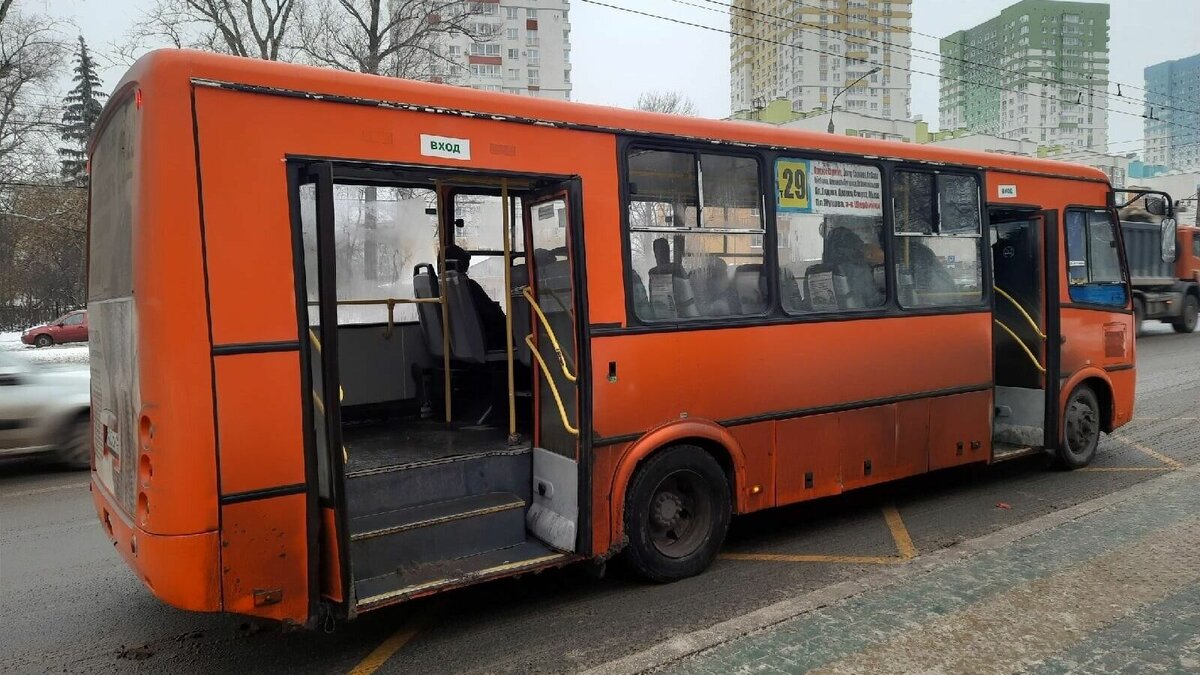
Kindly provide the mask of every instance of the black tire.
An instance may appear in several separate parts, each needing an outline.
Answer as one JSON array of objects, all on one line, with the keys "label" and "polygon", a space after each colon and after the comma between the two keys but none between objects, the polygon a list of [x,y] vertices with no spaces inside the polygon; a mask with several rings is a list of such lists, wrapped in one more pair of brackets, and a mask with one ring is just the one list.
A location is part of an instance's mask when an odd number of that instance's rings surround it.
[{"label": "black tire", "polygon": [[1172,322],[1173,329],[1179,333],[1191,333],[1196,329],[1198,317],[1200,314],[1200,299],[1195,295],[1188,294],[1184,297],[1182,314]]},{"label": "black tire", "polygon": [[63,469],[72,470],[84,470],[90,468],[90,457],[92,450],[92,435],[89,414],[83,414],[76,417],[64,432],[60,445],[55,454],[55,463]]},{"label": "black tire", "polygon": [[1145,314],[1145,309],[1144,302],[1139,298],[1134,297],[1133,302],[1134,322],[1135,336],[1142,334]]},{"label": "black tire", "polygon": [[48,334],[40,334],[35,338],[34,343],[35,346],[41,348],[52,346],[54,344],[54,340],[52,336]]},{"label": "black tire", "polygon": [[1058,464],[1063,468],[1070,470],[1081,468],[1089,464],[1095,456],[1101,433],[1102,414],[1098,397],[1089,385],[1080,384],[1071,394],[1067,401],[1062,420],[1063,434],[1056,455]]},{"label": "black tire", "polygon": [[731,492],[725,473],[711,455],[696,446],[680,445],[665,450],[649,458],[636,472],[627,490],[625,510],[625,531],[629,541],[624,558],[635,573],[654,582],[667,583],[699,574],[709,566],[722,545],[731,518]]}]

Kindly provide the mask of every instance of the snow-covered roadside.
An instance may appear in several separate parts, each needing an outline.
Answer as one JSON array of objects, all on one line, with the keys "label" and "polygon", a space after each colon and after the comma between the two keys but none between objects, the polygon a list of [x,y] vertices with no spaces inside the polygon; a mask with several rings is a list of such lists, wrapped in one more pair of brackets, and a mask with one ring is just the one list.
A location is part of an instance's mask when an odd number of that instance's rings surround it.
[{"label": "snow-covered roadside", "polygon": [[14,352],[19,353],[21,357],[36,363],[51,365],[86,365],[89,361],[89,352],[87,343],[72,343],[44,348],[37,348],[20,343],[20,332],[2,332],[0,336],[0,351]]}]

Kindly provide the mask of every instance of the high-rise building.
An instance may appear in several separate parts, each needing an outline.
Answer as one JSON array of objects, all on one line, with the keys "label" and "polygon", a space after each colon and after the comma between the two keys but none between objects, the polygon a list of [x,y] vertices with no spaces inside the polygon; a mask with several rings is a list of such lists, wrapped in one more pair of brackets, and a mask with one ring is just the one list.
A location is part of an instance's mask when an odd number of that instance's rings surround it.
[{"label": "high-rise building", "polygon": [[1146,93],[1145,97],[1144,146],[1146,163],[1184,170],[1200,169],[1200,53],[1191,57],[1155,64],[1144,69]]},{"label": "high-rise building", "polygon": [[911,112],[910,86],[911,0],[734,0],[730,9],[731,41],[731,109],[735,113],[764,108],[776,99],[789,99],[795,111],[837,108],[882,117],[907,119]]},{"label": "high-rise building", "polygon": [[1109,5],[1105,3],[1069,2],[1050,0],[1022,0],[1001,11],[999,16],[967,30],[955,32],[941,40],[940,125],[941,129],[961,129],[1066,148],[1093,148],[1103,151],[1107,145],[1107,114],[1109,73],[1108,40]]},{"label": "high-rise building", "polygon": [[558,99],[569,100],[571,91],[569,0],[469,0],[478,14],[471,19],[477,35],[489,35],[491,39],[478,41],[461,34],[446,38],[441,46],[445,60],[434,76],[450,83],[486,90]]}]

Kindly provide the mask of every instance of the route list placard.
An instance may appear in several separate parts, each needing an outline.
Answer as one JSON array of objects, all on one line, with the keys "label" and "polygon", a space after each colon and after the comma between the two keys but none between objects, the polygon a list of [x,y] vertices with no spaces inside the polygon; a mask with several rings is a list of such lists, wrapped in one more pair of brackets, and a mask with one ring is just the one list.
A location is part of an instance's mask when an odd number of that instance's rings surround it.
[{"label": "route list placard", "polygon": [[870,166],[837,162],[780,158],[776,163],[777,203],[780,211],[804,213],[876,216],[882,213],[882,194],[881,175],[877,168]]}]

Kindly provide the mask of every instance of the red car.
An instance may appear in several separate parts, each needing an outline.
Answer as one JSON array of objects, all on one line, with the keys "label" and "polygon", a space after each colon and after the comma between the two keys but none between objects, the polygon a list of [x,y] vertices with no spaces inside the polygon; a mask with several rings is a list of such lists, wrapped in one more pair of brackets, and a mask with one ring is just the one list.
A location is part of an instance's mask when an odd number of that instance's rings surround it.
[{"label": "red car", "polygon": [[88,338],[88,331],[87,310],[77,310],[66,314],[52,322],[27,329],[22,333],[21,340],[24,344],[46,347],[55,344],[73,342],[86,342]]}]

